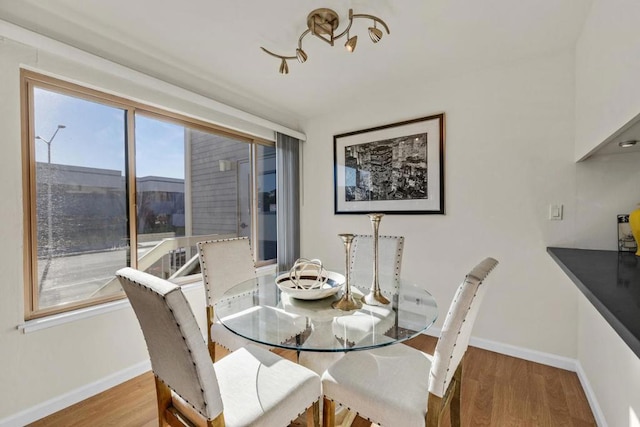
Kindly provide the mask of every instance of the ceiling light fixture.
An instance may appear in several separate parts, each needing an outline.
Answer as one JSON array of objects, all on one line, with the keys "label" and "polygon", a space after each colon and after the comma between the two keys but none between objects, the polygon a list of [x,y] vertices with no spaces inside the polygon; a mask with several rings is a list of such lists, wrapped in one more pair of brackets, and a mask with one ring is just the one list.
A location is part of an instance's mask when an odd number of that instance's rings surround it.
[{"label": "ceiling light fixture", "polygon": [[627,148],[635,146],[637,144],[637,140],[626,140],[628,141],[623,141],[618,143],[619,146],[623,148]]},{"label": "ceiling light fixture", "polygon": [[260,48],[266,53],[282,60],[279,69],[280,74],[288,74],[289,70],[287,60],[292,60],[296,59],[301,63],[307,62],[308,56],[302,47],[302,40],[307,34],[311,34],[333,46],[334,41],[346,35],[347,39],[344,45],[347,52],[353,52],[356,47],[358,36],[350,37],[349,32],[355,18],[363,18],[373,20],[373,27],[368,28],[369,37],[373,43],[377,43],[381,40],[383,33],[377,26],[378,22],[390,35],[389,27],[379,18],[372,15],[364,14],[354,14],[352,9],[349,9],[349,23],[345,30],[336,35],[335,32],[339,25],[339,18],[336,12],[327,8],[322,8],[312,11],[307,18],[307,24],[308,28],[300,35],[298,42],[298,46],[295,52],[295,56],[290,56],[280,55],[272,52],[263,47]]}]

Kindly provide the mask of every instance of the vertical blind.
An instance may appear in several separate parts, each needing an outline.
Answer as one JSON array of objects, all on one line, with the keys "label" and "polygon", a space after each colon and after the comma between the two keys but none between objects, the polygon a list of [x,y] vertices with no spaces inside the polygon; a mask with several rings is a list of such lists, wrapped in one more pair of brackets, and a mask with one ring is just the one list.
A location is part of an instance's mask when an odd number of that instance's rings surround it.
[{"label": "vertical blind", "polygon": [[300,196],[299,189],[300,185],[299,168],[299,148],[300,140],[284,134],[276,133],[277,192],[277,204],[279,213],[277,217],[277,239],[278,243],[277,258],[278,271],[286,271],[292,267],[300,252]]}]

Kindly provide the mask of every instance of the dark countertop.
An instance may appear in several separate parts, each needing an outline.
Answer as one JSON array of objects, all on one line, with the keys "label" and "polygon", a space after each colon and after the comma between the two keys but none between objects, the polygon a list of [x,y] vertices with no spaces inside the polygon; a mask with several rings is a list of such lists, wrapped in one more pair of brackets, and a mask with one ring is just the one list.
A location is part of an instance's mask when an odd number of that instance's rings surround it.
[{"label": "dark countertop", "polygon": [[547,251],[563,270],[575,283],[581,291],[627,344],[638,357],[640,357],[640,258],[633,253],[612,251],[548,247]]}]

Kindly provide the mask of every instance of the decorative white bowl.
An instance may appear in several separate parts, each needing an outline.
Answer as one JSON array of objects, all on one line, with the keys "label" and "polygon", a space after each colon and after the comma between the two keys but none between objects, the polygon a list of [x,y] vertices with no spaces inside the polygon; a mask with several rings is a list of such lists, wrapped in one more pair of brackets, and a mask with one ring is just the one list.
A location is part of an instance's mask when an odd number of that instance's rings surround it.
[{"label": "decorative white bowl", "polygon": [[341,289],[345,282],[345,277],[339,273],[324,270],[322,280],[325,282],[319,287],[311,287],[318,282],[318,277],[314,275],[308,277],[304,276],[300,276],[297,280],[291,278],[290,274],[286,273],[279,275],[276,279],[276,284],[282,292],[286,293],[293,298],[305,300],[316,300],[328,297],[335,294]]}]

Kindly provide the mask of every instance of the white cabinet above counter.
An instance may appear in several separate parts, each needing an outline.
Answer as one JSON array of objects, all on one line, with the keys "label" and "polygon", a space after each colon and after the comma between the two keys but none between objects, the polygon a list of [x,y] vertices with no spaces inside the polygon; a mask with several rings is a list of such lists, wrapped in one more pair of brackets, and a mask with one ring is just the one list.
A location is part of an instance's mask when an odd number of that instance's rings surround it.
[{"label": "white cabinet above counter", "polygon": [[620,154],[627,154],[633,152],[640,152],[640,113],[638,115],[603,141],[603,142],[596,146],[590,151],[586,153],[576,161],[583,161],[593,156],[601,155]]},{"label": "white cabinet above counter", "polygon": [[624,0],[593,0],[592,7],[576,46],[576,110],[575,161],[581,161],[602,150],[616,149],[617,140],[608,141],[620,131],[625,131],[627,126],[640,119],[640,43],[638,43],[637,22],[640,15],[640,2]]}]

